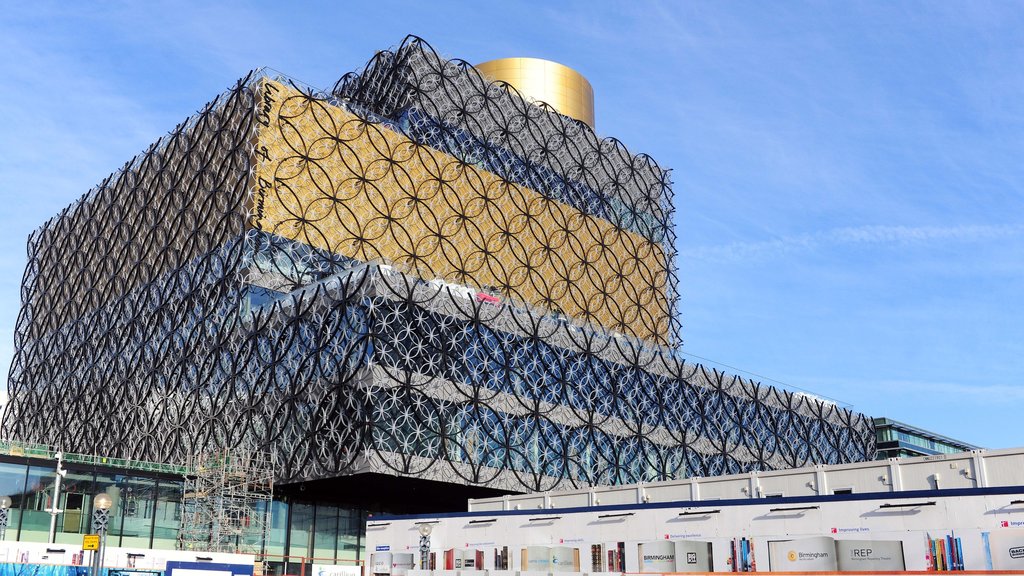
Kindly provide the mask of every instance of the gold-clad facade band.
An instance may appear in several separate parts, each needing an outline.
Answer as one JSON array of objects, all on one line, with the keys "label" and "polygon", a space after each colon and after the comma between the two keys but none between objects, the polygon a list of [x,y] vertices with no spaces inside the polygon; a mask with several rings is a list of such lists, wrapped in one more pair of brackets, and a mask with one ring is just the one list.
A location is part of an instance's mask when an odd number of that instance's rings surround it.
[{"label": "gold-clad facade band", "polygon": [[489,78],[506,82],[518,90],[523,96],[546,103],[562,114],[584,122],[594,129],[594,98],[592,86],[579,72],[556,62],[534,58],[504,58],[486,62],[475,66],[478,71]]},{"label": "gold-clad facade band", "polygon": [[616,331],[663,345],[668,343],[670,314],[666,257],[659,244],[595,217],[429,147],[419,145],[402,134],[364,120],[341,108],[308,96],[282,83],[263,79],[258,99],[266,106],[263,124],[258,133],[255,208],[251,223],[257,229],[364,262],[392,262],[424,279],[438,278],[471,287],[500,286],[504,297],[599,324]]}]

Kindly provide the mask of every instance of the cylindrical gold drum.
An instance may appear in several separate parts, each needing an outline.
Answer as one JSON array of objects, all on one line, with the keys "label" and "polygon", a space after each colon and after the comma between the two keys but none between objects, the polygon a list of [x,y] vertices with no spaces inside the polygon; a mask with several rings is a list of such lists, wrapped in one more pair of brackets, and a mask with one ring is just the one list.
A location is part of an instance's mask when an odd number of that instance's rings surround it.
[{"label": "cylindrical gold drum", "polygon": [[531,99],[545,102],[562,114],[584,122],[594,128],[594,101],[593,90],[589,82],[577,71],[556,62],[535,58],[503,58],[479,64],[476,67],[482,74],[495,80],[501,80],[511,85],[523,95]]}]

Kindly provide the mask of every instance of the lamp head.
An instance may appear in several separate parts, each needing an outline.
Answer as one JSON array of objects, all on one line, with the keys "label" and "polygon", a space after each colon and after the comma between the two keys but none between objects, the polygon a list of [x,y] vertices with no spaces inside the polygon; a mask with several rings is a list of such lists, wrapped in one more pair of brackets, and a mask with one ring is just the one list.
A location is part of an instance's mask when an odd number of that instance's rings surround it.
[{"label": "lamp head", "polygon": [[103,510],[109,510],[113,504],[113,500],[110,495],[104,492],[97,495],[94,499],[94,505],[96,509]]},{"label": "lamp head", "polygon": [[12,499],[8,496],[2,496],[0,499],[0,509],[9,509],[12,503]]},{"label": "lamp head", "polygon": [[425,523],[419,525],[418,528],[420,535],[425,537],[431,534],[433,528],[432,524]]}]

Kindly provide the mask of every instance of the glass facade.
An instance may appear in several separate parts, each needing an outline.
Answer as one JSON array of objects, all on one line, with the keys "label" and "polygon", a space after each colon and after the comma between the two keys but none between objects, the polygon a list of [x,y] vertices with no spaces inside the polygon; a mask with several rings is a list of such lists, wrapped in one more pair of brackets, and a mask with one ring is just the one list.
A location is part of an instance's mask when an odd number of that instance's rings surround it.
[{"label": "glass facade", "polygon": [[875,418],[874,423],[878,450],[876,458],[881,459],[957,453],[972,450],[978,447],[906,424],[886,418]]},{"label": "glass facade", "polygon": [[[92,532],[93,497],[105,491],[112,499],[107,540],[108,546],[162,549],[176,549],[180,527],[183,482],[180,478],[121,473],[109,470],[77,469],[65,464],[68,473],[62,478],[58,499],[58,512],[54,526],[54,543],[81,545],[83,535]],[[283,561],[327,564],[356,562],[365,558],[362,548],[366,512],[324,503],[276,501],[271,502],[271,521],[265,542],[239,542],[239,549],[265,552],[277,573],[285,573]],[[12,500],[8,523],[2,539],[9,541],[48,542],[51,524],[50,512],[56,475],[55,464],[22,462],[0,461],[0,496],[9,496]]]},{"label": "glass facade", "polygon": [[25,466],[3,462],[0,462],[0,496],[9,496],[12,502],[8,517],[8,525],[4,527],[3,540],[17,540],[18,533],[17,528],[21,523],[24,506],[22,501],[26,480],[27,470]]},{"label": "glass facade", "polygon": [[[68,468],[58,491],[56,518],[51,515],[56,477],[55,466],[0,461],[0,492],[13,500],[4,539],[31,542],[48,542],[52,524],[55,543],[80,544],[84,534],[92,533],[93,496],[104,491],[114,500],[109,519],[108,542],[110,546],[173,548],[178,530],[178,510],[182,489],[182,480],[167,478],[151,478],[100,471]],[[173,518],[171,522],[164,521],[167,514]]]}]

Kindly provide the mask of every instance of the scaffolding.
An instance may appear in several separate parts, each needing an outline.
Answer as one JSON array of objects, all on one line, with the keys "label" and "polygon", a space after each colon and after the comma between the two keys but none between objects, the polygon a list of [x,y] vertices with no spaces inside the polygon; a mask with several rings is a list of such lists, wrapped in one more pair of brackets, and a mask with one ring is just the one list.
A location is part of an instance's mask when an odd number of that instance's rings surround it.
[{"label": "scaffolding", "polygon": [[273,457],[271,453],[229,449],[195,456],[185,481],[182,502],[182,521],[178,544],[179,549],[200,551],[229,552],[258,554],[268,529],[273,491]]}]

